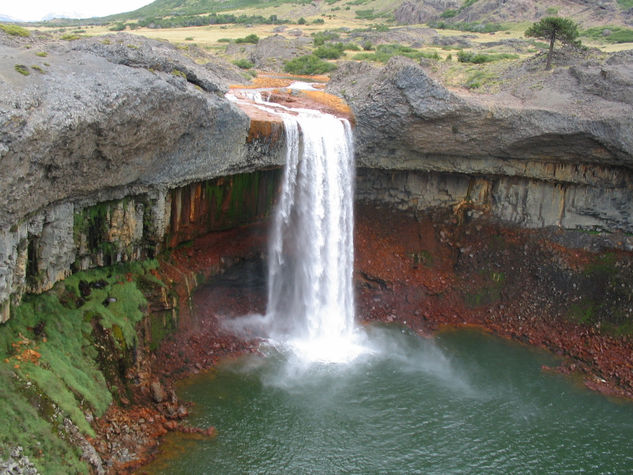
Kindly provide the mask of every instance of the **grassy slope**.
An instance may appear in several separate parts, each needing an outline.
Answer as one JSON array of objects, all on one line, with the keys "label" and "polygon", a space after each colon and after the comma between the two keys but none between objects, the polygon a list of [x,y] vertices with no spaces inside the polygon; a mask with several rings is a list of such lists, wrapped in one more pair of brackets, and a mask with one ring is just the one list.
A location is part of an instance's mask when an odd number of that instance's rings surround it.
[{"label": "grassy slope", "polygon": [[[118,349],[122,350],[135,344],[135,326],[145,314],[140,310],[148,304],[139,288],[139,282],[151,282],[155,285],[163,285],[148,271],[158,265],[154,260],[77,273],[57,284],[53,290],[39,296],[27,296],[21,305],[15,308],[13,316],[0,330],[0,441],[0,458],[6,458],[5,450],[20,444],[41,473],[87,473],[88,469],[64,429],[64,419],[68,418],[87,436],[95,435],[85,417],[88,412],[99,417],[106,410],[120,388],[108,387],[102,372],[107,364],[117,364],[115,354],[110,362],[101,360],[98,349],[103,343],[94,339],[93,326],[96,322],[109,331]],[[80,284],[98,283],[87,297],[81,297]]]}]

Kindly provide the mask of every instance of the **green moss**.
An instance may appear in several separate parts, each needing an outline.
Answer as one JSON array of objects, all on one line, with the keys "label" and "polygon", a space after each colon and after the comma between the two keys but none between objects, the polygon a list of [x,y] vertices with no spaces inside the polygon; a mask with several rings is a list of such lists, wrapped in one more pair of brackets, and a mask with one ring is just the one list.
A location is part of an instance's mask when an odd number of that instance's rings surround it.
[{"label": "green moss", "polygon": [[[94,323],[103,328],[110,328],[112,337],[109,343],[121,349],[112,360],[117,369],[120,365],[117,359],[136,343],[135,327],[143,317],[148,303],[135,281],[141,281],[147,286],[164,285],[148,272],[158,266],[157,261],[151,260],[78,273],[57,284],[53,290],[37,296],[26,296],[22,304],[12,309],[12,318],[0,328],[0,397],[3,402],[0,406],[0,446],[23,445],[26,453],[43,473],[88,473],[88,467],[80,459],[76,449],[68,441],[63,428],[63,419],[69,417],[84,434],[93,435],[92,429],[86,420],[85,413],[89,411],[97,415],[103,414],[113,399],[99,360],[98,345],[103,346],[105,340],[96,338]],[[90,294],[81,296],[80,281],[83,289],[90,288]]]},{"label": "green moss", "polygon": [[151,319],[151,335],[150,348],[153,352],[158,348],[160,344],[175,328],[176,323],[172,317],[172,311],[166,311],[160,313],[152,314]]}]

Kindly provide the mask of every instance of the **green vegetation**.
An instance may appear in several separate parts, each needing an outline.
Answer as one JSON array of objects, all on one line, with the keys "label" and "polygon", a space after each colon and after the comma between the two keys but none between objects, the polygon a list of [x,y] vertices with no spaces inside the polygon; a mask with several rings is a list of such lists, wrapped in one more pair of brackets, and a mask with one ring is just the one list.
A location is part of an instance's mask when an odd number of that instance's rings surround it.
[{"label": "green vegetation", "polygon": [[137,23],[126,23],[123,25],[133,28],[145,27],[155,29],[173,28],[199,26],[227,24],[287,24],[291,21],[278,18],[277,15],[271,15],[267,17],[260,15],[241,15],[212,13],[208,15],[153,17],[140,18]]},{"label": "green vegetation", "polygon": [[242,44],[244,43],[257,44],[259,40],[259,37],[255,34],[250,34],[245,37],[241,38],[237,38],[234,43]]},{"label": "green vegetation", "polygon": [[14,24],[6,24],[0,23],[0,30],[1,30],[10,35],[15,36],[26,37],[30,36],[29,30]]},{"label": "green vegetation", "polygon": [[344,50],[345,46],[341,42],[337,43],[331,43],[320,46],[313,51],[314,55],[322,59],[338,59],[344,54]]},{"label": "green vegetation", "polygon": [[617,0],[618,5],[622,8],[625,9],[633,8],[633,0]]},{"label": "green vegetation", "polygon": [[631,292],[632,270],[620,260],[620,256],[613,251],[596,256],[575,278],[577,287],[581,296],[580,300],[571,305],[568,312],[568,318],[578,323],[595,326],[603,333],[615,335],[633,335],[633,316],[630,309],[633,304],[633,293]]},{"label": "green vegetation", "polygon": [[520,57],[515,54],[509,54],[505,53],[499,54],[493,53],[487,54],[462,51],[458,51],[458,61],[464,63],[470,63],[479,64],[496,61],[507,59],[517,59]]},{"label": "green vegetation", "polygon": [[466,88],[471,89],[476,89],[494,82],[494,81],[498,80],[498,76],[496,74],[483,70],[477,69],[470,72],[464,84]]},{"label": "green vegetation", "polygon": [[19,73],[26,76],[30,75],[30,72],[27,66],[20,64],[16,64],[14,67],[15,70]]},{"label": "green vegetation", "polygon": [[41,52],[35,52],[36,56],[41,57],[47,57],[48,55],[48,53],[43,51],[39,51]]},{"label": "green vegetation", "polygon": [[470,7],[472,5],[478,1],[479,0],[464,0],[464,2],[460,10],[466,8]]},{"label": "green vegetation", "polygon": [[26,296],[20,305],[12,309],[12,318],[0,328],[0,397],[3,402],[0,406],[0,447],[20,445],[42,473],[88,473],[88,467],[80,458],[77,448],[70,443],[64,427],[64,419],[69,418],[84,434],[94,435],[85,414],[102,415],[112,401],[112,388],[108,388],[104,374],[108,371],[120,372],[127,368],[122,367],[123,349],[132,347],[136,340],[135,326],[142,319],[147,303],[140,290],[140,286],[163,286],[149,271],[157,267],[157,261],[146,261],[78,273],[59,283],[50,292],[35,296]]},{"label": "green vegetation", "polygon": [[312,34],[314,46],[320,46],[324,45],[326,41],[331,41],[336,40],[340,38],[339,34],[333,31],[327,30],[329,31],[318,32]]},{"label": "green vegetation", "polygon": [[305,75],[322,74],[329,72],[337,68],[335,65],[324,60],[312,54],[292,59],[285,64],[284,71],[293,74]]},{"label": "green vegetation", "polygon": [[528,37],[534,37],[544,39],[549,41],[549,48],[545,70],[551,69],[551,63],[555,41],[559,41],[564,44],[579,45],[577,38],[579,36],[577,24],[571,19],[556,17],[546,17],[528,28],[524,34]]},{"label": "green vegetation", "polygon": [[429,25],[431,28],[442,29],[446,29],[482,33],[491,33],[505,30],[506,28],[500,24],[496,23],[463,22],[451,23],[443,21],[437,22],[430,22]]},{"label": "green vegetation", "polygon": [[239,59],[235,61],[232,63],[242,69],[250,69],[254,67],[253,63],[247,59]]},{"label": "green vegetation", "polygon": [[73,41],[81,38],[81,36],[77,34],[64,34],[66,35],[62,35],[60,39],[68,41]]},{"label": "green vegetation", "polygon": [[633,42],[633,29],[616,26],[607,26],[603,27],[596,27],[590,28],[581,32],[580,36],[598,40],[603,40],[612,43],[626,43]]},{"label": "green vegetation", "polygon": [[374,53],[359,53],[354,56],[354,60],[365,60],[381,62],[383,63],[388,61],[392,56],[403,56],[414,59],[425,58],[439,60],[439,56],[437,52],[425,52],[409,47],[398,44],[385,44],[383,45],[379,45]]},{"label": "green vegetation", "polygon": [[118,22],[108,29],[111,31],[122,31],[126,29],[126,24],[125,24],[122,22]]},{"label": "green vegetation", "polygon": [[45,74],[46,72],[38,65],[32,65],[31,68],[32,69],[40,73],[41,74]]}]

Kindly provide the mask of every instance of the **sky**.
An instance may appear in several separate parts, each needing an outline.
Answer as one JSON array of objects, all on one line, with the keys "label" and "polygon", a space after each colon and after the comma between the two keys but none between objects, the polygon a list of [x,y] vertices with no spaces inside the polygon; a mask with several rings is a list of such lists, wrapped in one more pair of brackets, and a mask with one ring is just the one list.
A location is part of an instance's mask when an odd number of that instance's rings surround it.
[{"label": "sky", "polygon": [[0,16],[7,16],[16,20],[27,21],[35,21],[53,17],[85,18],[110,15],[134,10],[152,2],[152,0],[34,0],[0,0]]}]

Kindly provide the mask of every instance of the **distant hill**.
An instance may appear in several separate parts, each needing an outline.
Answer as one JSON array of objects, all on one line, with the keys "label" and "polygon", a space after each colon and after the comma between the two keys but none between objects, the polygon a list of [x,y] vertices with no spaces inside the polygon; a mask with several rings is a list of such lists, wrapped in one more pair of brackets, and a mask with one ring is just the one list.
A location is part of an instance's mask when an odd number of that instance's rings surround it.
[{"label": "distant hill", "polygon": [[9,23],[14,22],[18,22],[21,20],[18,20],[9,16],[0,14],[0,22],[5,22]]},{"label": "distant hill", "polygon": [[106,19],[122,21],[121,20],[155,17],[193,15],[203,14],[247,8],[263,8],[278,5],[285,3],[304,4],[312,3],[311,0],[157,0],[152,3],[134,11],[110,16]]},{"label": "distant hill", "polygon": [[393,12],[397,22],[401,24],[410,24],[433,21],[444,21],[448,23],[475,22],[492,22],[496,23],[530,21],[535,21],[546,16],[557,16],[571,17],[585,26],[604,25],[608,24],[619,25],[633,25],[633,0],[628,0],[406,0]]}]

